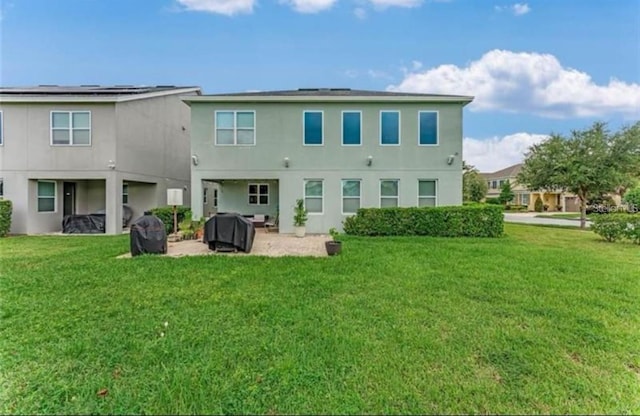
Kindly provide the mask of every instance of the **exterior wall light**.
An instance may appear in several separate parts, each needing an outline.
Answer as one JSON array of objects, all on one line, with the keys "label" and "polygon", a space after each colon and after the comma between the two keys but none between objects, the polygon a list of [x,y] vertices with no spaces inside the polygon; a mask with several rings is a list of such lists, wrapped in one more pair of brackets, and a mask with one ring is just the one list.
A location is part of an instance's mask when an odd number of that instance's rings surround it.
[{"label": "exterior wall light", "polygon": [[367,166],[371,166],[373,162],[373,158],[370,154],[370,156],[368,156],[367,161]]},{"label": "exterior wall light", "polygon": [[284,165],[285,168],[289,168],[290,164],[290,161],[288,157],[285,157],[283,161]]},{"label": "exterior wall light", "polygon": [[192,162],[194,166],[197,166],[199,164],[199,160],[197,154],[196,156],[195,154],[191,156]]},{"label": "exterior wall light", "polygon": [[107,166],[109,169],[114,170],[116,167],[115,161],[111,160],[109,160]]}]

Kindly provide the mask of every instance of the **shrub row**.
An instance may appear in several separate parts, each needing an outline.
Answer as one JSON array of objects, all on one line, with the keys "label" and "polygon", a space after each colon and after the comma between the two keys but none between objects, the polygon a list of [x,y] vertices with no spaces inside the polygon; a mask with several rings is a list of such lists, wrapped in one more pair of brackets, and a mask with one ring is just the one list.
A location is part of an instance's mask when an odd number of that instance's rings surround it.
[{"label": "shrub row", "polygon": [[636,244],[640,244],[640,215],[630,214],[611,214],[605,215],[594,216],[591,228],[593,231],[607,241],[614,242],[625,238]]},{"label": "shrub row", "polygon": [[[167,206],[165,207],[158,207],[151,210],[152,214],[159,218],[164,223],[166,230],[167,234],[172,234],[174,229],[173,218],[173,206]],[[184,220],[187,212],[190,212],[190,207],[179,206],[176,208],[177,214],[177,220],[178,224]]]},{"label": "shrub row", "polygon": [[0,199],[0,237],[4,237],[9,233],[11,226],[12,207],[12,203],[10,200],[6,200]]},{"label": "shrub row", "polygon": [[503,233],[503,215],[501,206],[479,205],[469,205],[465,206],[388,208],[360,208],[356,215],[346,218],[344,222],[344,230],[346,234],[365,236],[405,236],[412,235],[454,237],[466,236],[475,237],[500,237]]}]

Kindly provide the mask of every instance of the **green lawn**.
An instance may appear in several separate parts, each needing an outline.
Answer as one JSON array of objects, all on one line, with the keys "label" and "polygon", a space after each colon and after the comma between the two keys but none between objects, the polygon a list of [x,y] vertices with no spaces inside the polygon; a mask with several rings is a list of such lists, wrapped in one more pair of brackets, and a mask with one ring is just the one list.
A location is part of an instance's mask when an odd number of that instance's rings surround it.
[{"label": "green lawn", "polygon": [[378,413],[640,413],[640,248],[631,244],[604,244],[591,232],[506,224],[506,237],[498,239],[395,238],[346,238],[342,255],[335,258],[272,258],[219,256],[180,258],[114,258],[128,249],[128,236],[52,237],[13,237],[0,240],[0,413]]}]

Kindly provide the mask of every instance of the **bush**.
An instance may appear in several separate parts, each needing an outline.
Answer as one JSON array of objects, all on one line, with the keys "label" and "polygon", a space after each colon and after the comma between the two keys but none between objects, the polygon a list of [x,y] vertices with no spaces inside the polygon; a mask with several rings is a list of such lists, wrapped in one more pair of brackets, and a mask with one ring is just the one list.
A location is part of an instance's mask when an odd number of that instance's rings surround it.
[{"label": "bush", "polygon": [[4,237],[9,233],[11,226],[12,206],[12,202],[9,200],[4,200],[0,199],[0,237]]},{"label": "bush", "polygon": [[640,217],[632,214],[611,214],[609,215],[602,215],[594,217],[591,229],[607,241],[612,242],[625,238],[636,244],[640,244]]},{"label": "bush", "polygon": [[538,196],[535,201],[534,204],[534,210],[537,212],[543,212],[544,208],[544,205],[541,198]]},{"label": "bush", "polygon": [[629,211],[636,212],[640,211],[640,186],[631,189],[626,192],[623,200],[628,206]]},{"label": "bush", "polygon": [[413,235],[451,237],[467,236],[472,237],[500,237],[503,233],[503,219],[502,206],[479,206],[420,207],[400,208],[360,208],[356,215],[347,218],[344,222],[344,231],[348,234],[364,236],[406,236]]},{"label": "bush", "polygon": [[502,205],[502,204],[498,198],[488,197],[490,198],[486,198],[485,201],[486,204],[495,205]]},{"label": "bush", "polygon": [[[160,219],[164,223],[167,234],[172,234],[174,229],[173,220],[173,206],[167,206],[165,207],[158,207],[151,210],[151,213]],[[178,224],[184,220],[187,212],[191,212],[189,207],[180,206],[176,207]]]}]

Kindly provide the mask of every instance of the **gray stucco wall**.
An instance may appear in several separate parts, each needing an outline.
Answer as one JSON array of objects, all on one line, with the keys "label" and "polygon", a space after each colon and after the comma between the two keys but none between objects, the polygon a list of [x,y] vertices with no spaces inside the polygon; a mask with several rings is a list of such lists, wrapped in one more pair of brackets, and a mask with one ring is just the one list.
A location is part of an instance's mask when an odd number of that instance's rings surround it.
[{"label": "gray stucco wall", "polygon": [[[14,203],[11,233],[39,233],[60,231],[63,214],[62,184],[65,180],[76,183],[76,213],[85,214],[107,208],[107,233],[120,233],[122,229],[122,183],[127,182],[140,184],[129,188],[135,216],[147,209],[166,204],[166,188],[184,188],[187,205],[190,200],[190,177],[189,109],[176,94],[165,96],[118,103],[0,103],[0,110],[3,114],[3,144],[0,148],[0,176],[4,183],[4,197]],[[51,146],[51,111],[91,111],[91,146]],[[37,213],[37,183],[38,179],[57,181],[57,196],[56,213]],[[109,168],[110,161],[114,162],[115,168]]]},{"label": "gray stucco wall", "polygon": [[[227,105],[218,103],[192,102],[191,107],[192,130],[191,151],[198,156],[199,164],[191,169],[193,192],[192,207],[196,216],[202,215],[201,186],[202,179],[270,179],[279,180],[280,232],[292,232],[293,206],[297,198],[303,198],[304,179],[324,179],[324,214],[311,214],[307,226],[308,232],[319,233],[326,232],[331,227],[341,228],[342,221],[345,217],[341,212],[341,179],[362,179],[361,207],[379,207],[379,179],[400,179],[400,206],[417,206],[418,179],[432,179],[438,181],[437,205],[459,205],[462,201],[462,105],[453,103],[429,104],[407,103],[235,103]],[[214,146],[214,115],[216,110],[256,110],[256,146]],[[303,146],[303,110],[319,110],[324,112],[324,146]],[[380,146],[379,141],[380,110],[399,110],[401,114],[400,126],[401,144],[397,146]],[[341,113],[345,110],[362,111],[362,146],[341,146]],[[437,111],[439,115],[439,144],[435,146],[418,146],[418,111]],[[457,154],[452,165],[447,165],[447,157]],[[285,157],[289,158],[290,166],[286,168],[283,161]],[[367,156],[372,156],[372,166],[367,165]],[[224,204],[224,195],[220,195],[220,205]]]}]

